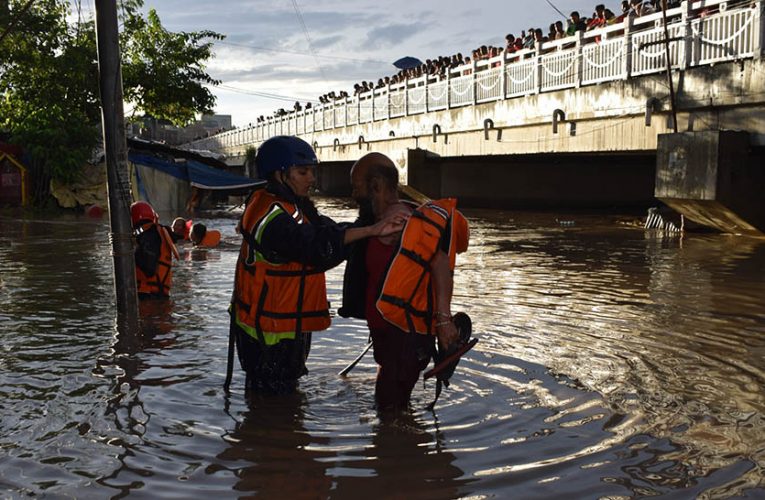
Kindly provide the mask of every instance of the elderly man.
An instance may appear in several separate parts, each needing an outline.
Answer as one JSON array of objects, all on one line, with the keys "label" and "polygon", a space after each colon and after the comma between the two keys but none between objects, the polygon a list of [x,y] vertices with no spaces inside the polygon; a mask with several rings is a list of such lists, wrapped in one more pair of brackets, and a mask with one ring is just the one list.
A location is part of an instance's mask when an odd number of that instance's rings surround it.
[{"label": "elderly man", "polygon": [[[347,262],[344,274],[343,291],[343,303],[338,312],[339,316],[365,319],[364,304],[363,299],[366,287],[366,278],[364,262],[367,240],[360,240],[349,245]],[[386,156],[379,153],[369,153],[357,161],[351,169],[352,196],[358,206],[358,216],[353,225],[358,226],[365,226],[373,224],[375,219],[370,199],[367,194],[365,180],[369,166],[378,162],[391,162]]]},{"label": "elderly man", "polygon": [[[379,412],[398,411],[407,409],[412,390],[421,372],[426,368],[435,351],[434,344],[436,337],[443,350],[457,344],[459,335],[453,322],[450,307],[453,283],[454,255],[467,249],[468,232],[466,219],[455,210],[456,200],[439,200],[416,207],[398,200],[398,171],[390,159],[380,153],[371,153],[358,160],[350,172],[354,198],[359,204],[358,224],[371,223],[404,211],[413,215],[402,233],[370,238],[354,248],[348,262],[344,279],[343,306],[338,312],[342,316],[366,319],[372,340],[375,360],[379,366],[375,390],[375,398]],[[422,263],[414,262],[411,257],[415,251],[424,253]],[[437,232],[425,231],[425,224],[440,228]],[[414,239],[419,243],[416,250],[409,248]]]}]

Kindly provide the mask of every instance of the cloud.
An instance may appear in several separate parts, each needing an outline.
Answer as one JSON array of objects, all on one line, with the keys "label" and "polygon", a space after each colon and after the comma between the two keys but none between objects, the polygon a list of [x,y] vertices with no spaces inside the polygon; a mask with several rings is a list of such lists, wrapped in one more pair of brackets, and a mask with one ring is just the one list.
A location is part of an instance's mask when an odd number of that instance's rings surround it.
[{"label": "cloud", "polygon": [[[316,97],[332,90],[351,90],[354,82],[370,81],[395,73],[391,62],[407,54],[423,59],[462,52],[465,56],[472,49],[483,44],[501,44],[506,33],[517,33],[531,25],[544,26],[559,16],[547,3],[524,0],[509,0],[471,5],[455,0],[354,0],[296,0],[311,41],[312,52],[292,2],[279,0],[146,0],[144,10],[156,8],[164,26],[171,31],[196,31],[208,29],[227,35],[223,43],[214,42],[215,58],[207,65],[208,73],[230,87],[215,89],[219,110],[233,115],[234,123],[248,122],[254,114],[268,114],[278,107],[288,107],[282,101],[256,96],[254,92],[300,97]],[[595,4],[590,0],[567,0],[565,9],[586,12]],[[242,89],[251,94],[236,93],[231,88]]]},{"label": "cloud", "polygon": [[314,49],[321,49],[330,47],[345,39],[344,35],[335,35],[331,36],[317,39],[312,39],[312,45]]},{"label": "cloud", "polygon": [[374,46],[390,46],[399,44],[424,29],[425,29],[421,23],[413,23],[409,24],[393,24],[373,29],[369,31],[366,40],[366,44]]},{"label": "cloud", "polygon": [[[282,88],[281,93],[286,93],[284,89],[289,88],[290,92],[315,97],[330,90],[351,90],[353,83],[368,79],[370,74],[381,74],[378,67],[376,71],[368,65],[345,62],[334,63],[327,66],[322,65],[323,72],[327,77],[326,81],[317,67],[312,59],[304,59],[305,65],[285,65],[275,61],[255,61],[250,64],[234,65],[229,63],[215,67],[211,72],[215,78],[222,80],[224,85],[234,81],[247,82],[254,87],[264,87],[269,86],[277,89]],[[313,94],[306,94],[304,89],[315,84],[319,85],[324,89]]]},{"label": "cloud", "polygon": [[[221,1],[214,4],[193,1],[163,0],[162,10],[159,14],[167,29],[188,31],[208,29],[227,35],[229,39],[240,41],[244,39],[263,45],[276,46],[282,45],[286,39],[304,39],[303,29],[295,11],[289,4],[263,6],[261,2],[242,3]],[[301,8],[302,17],[312,39],[318,41],[323,38],[339,36],[351,26],[368,26],[373,20],[373,15],[368,12],[354,12],[346,10],[328,11],[311,11]]]}]

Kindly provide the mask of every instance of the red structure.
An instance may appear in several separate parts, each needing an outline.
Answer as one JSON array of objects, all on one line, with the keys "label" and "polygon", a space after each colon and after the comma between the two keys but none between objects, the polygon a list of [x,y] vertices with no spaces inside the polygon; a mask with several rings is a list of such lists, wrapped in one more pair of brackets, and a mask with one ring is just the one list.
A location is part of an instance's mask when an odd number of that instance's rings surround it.
[{"label": "red structure", "polygon": [[0,149],[0,206],[24,206],[28,203],[29,181],[26,168],[9,152],[6,151],[10,148],[5,147]]}]

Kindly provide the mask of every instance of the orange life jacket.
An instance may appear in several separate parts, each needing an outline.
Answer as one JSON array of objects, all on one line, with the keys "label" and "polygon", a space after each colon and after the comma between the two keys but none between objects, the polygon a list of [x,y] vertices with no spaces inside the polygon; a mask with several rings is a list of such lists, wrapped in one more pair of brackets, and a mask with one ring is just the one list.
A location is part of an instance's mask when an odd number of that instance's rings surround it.
[{"label": "orange life jacket", "polygon": [[137,292],[140,294],[146,294],[164,296],[169,296],[170,289],[172,284],[172,259],[174,255],[177,260],[178,253],[166,228],[158,224],[150,223],[142,224],[140,231],[148,231],[152,226],[156,228],[161,238],[160,254],[154,275],[149,276],[136,265],[136,278]]},{"label": "orange life jacket", "polygon": [[306,332],[325,330],[330,326],[329,306],[326,295],[326,286],[324,273],[304,264],[296,262],[272,263],[264,257],[260,243],[262,232],[273,217],[283,211],[290,215],[298,224],[309,223],[294,204],[287,202],[264,190],[254,193],[243,214],[239,229],[244,238],[236,268],[233,301],[235,313],[239,322],[255,330],[260,341],[270,343],[263,338],[263,333]]},{"label": "orange life jacket", "polygon": [[204,236],[197,246],[199,247],[212,248],[217,247],[219,244],[221,239],[221,235],[220,231],[216,230],[207,230]]},{"label": "orange life jacket", "polygon": [[448,238],[448,251],[450,270],[454,270],[457,254],[466,250],[469,233],[467,222],[463,215],[456,210],[456,199],[449,198],[425,203],[415,210],[404,228],[399,247],[388,268],[376,306],[381,315],[389,322],[404,331],[430,334],[434,334],[433,307],[435,296],[431,284],[430,262],[442,246],[443,238]]}]

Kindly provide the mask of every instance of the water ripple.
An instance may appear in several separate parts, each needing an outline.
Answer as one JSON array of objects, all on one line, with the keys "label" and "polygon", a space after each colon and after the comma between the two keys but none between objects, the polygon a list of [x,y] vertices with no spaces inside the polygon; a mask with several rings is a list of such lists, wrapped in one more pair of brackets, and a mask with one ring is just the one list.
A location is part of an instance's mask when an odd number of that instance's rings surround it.
[{"label": "water ripple", "polygon": [[[432,382],[415,386],[411,415],[381,421],[373,410],[375,365],[370,353],[346,379],[336,375],[366,345],[368,334],[363,322],[334,317],[332,330],[315,334],[308,370],[295,397],[248,399],[240,392],[244,377],[236,370],[232,395],[222,393],[228,336],[227,311],[236,257],[235,244],[208,251],[184,249],[176,270],[172,301],[142,302],[144,335],[133,343],[115,336],[107,226],[67,216],[55,221],[0,219],[0,449],[0,490],[11,496],[96,497],[194,497],[201,494],[347,498],[373,493],[429,498],[492,497],[548,498],[557,496],[619,498],[650,495],[723,497],[762,494],[765,460],[763,358],[765,349],[765,247],[758,243],[711,235],[664,239],[616,224],[613,218],[597,215],[469,211],[473,241],[469,252],[458,258],[453,310],[470,312],[479,344],[462,362],[433,413],[424,409],[435,395]],[[342,267],[328,274],[328,294],[334,310],[341,301]],[[204,220],[235,242],[235,218],[221,215]],[[355,215],[344,201],[322,200],[321,207],[344,221]],[[555,217],[577,220],[576,228],[560,228]]]}]

